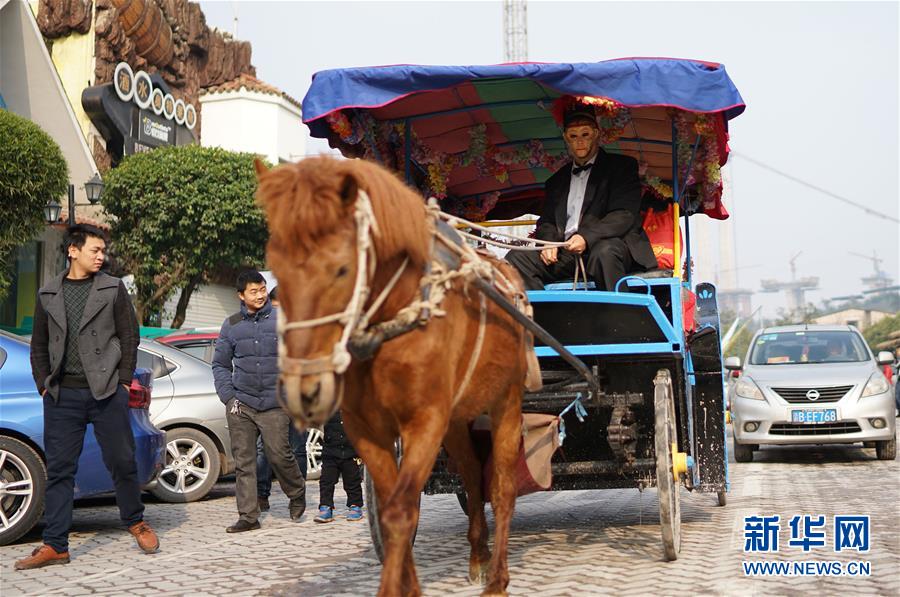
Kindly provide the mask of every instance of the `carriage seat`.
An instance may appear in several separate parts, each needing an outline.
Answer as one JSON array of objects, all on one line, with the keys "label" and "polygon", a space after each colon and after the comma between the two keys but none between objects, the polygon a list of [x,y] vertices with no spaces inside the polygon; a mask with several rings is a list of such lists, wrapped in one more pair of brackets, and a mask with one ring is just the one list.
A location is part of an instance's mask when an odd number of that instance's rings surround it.
[{"label": "carriage seat", "polygon": [[[673,275],[673,269],[654,269],[641,272],[633,272],[626,275],[629,277],[636,277],[646,279],[671,278]],[[545,285],[544,290],[571,290],[573,285],[574,279],[563,279]],[[597,290],[595,281],[589,280],[586,287],[584,282],[579,282],[577,290]]]},{"label": "carriage seat", "polygon": [[659,268],[641,272],[635,272],[627,274],[627,276],[648,279],[669,278],[673,277],[674,273],[673,269],[660,269]]}]

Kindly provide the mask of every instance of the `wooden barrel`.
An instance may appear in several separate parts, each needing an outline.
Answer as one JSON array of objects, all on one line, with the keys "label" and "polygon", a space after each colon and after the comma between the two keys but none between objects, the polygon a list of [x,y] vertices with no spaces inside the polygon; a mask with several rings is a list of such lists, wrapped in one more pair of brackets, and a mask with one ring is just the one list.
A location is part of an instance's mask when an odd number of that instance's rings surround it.
[{"label": "wooden barrel", "polygon": [[161,9],[151,0],[111,0],[116,9],[119,22],[123,28],[126,36],[133,40],[137,54],[156,66],[165,66],[173,59],[174,49],[171,29],[163,16]]}]

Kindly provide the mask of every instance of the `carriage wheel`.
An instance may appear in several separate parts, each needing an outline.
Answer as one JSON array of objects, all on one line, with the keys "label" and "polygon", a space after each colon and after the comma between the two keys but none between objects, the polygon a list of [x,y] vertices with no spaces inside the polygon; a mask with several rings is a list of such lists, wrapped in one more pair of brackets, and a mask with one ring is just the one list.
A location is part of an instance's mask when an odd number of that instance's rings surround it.
[{"label": "carriage wheel", "polygon": [[654,381],[656,476],[660,514],[661,529],[665,558],[670,561],[677,559],[681,544],[680,482],[675,473],[674,456],[677,450],[676,424],[674,410],[674,400],[671,377],[668,370],[659,370]]},{"label": "carriage wheel", "polygon": [[723,506],[727,505],[727,500],[726,491],[724,490],[720,490],[718,491],[717,492],[717,500],[718,506]]},{"label": "carriage wheel", "polygon": [[[364,485],[367,520],[375,554],[379,561],[383,564],[384,558],[384,549],[379,514],[379,508],[378,501],[371,476],[364,468]],[[398,439],[396,446],[398,467],[402,458],[402,448]],[[418,521],[416,527],[413,531],[410,543],[414,545],[417,533]],[[421,494],[419,500],[419,506],[421,506]]]}]

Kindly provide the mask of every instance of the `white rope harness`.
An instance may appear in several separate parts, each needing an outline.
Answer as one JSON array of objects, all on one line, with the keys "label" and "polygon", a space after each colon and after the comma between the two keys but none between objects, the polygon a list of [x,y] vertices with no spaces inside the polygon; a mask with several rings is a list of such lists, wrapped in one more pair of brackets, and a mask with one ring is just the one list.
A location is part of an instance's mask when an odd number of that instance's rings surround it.
[{"label": "white rope harness", "polygon": [[[343,325],[342,335],[338,342],[334,345],[331,356],[314,359],[297,359],[282,355],[282,371],[293,373],[292,369],[300,369],[296,374],[303,374],[302,369],[314,368],[315,372],[308,369],[307,373],[320,372],[320,368],[327,367],[326,361],[330,361],[334,374],[339,375],[345,372],[352,359],[347,347],[351,334],[357,327],[359,322],[364,316],[362,312],[370,291],[369,284],[375,271],[376,259],[372,237],[379,234],[377,224],[368,194],[360,188],[356,202],[354,215],[357,233],[357,269],[352,296],[343,312],[312,319],[295,321],[279,321],[278,336],[281,344],[286,333],[293,330],[311,328],[335,322]],[[388,285],[375,302],[380,304],[392,287]]]},{"label": "white rope harness", "polygon": [[488,228],[458,217],[443,212],[437,211],[438,217],[451,224],[458,225],[488,233],[530,243],[527,245],[513,245],[478,236],[461,230],[456,230],[460,235],[471,240],[488,244],[501,248],[514,250],[537,251],[541,251],[546,248],[563,247],[567,245],[567,242],[546,241],[534,238],[521,236]]},{"label": "white rope harness", "polygon": [[[352,295],[345,309],[341,312],[305,320],[287,321],[283,311],[278,312],[279,370],[292,378],[293,383],[298,384],[303,375],[322,375],[322,384],[326,393],[336,391],[335,402],[338,406],[342,400],[343,379],[335,380],[347,370],[352,360],[348,346],[354,335],[363,335],[369,329],[369,323],[396,285],[409,263],[408,256],[403,262],[367,310],[363,311],[371,291],[371,284],[377,265],[377,260],[373,240],[379,233],[370,198],[364,190],[360,189],[355,205],[354,216],[357,234],[357,268]],[[455,279],[479,277],[493,282],[505,296],[514,297],[518,290],[504,275],[466,243],[456,244],[434,231],[432,237],[441,241],[460,258],[460,266],[456,269],[448,269],[437,260],[432,261],[430,272],[421,277],[419,294],[411,303],[399,310],[392,320],[378,325],[411,326],[415,324],[424,325],[430,316],[443,316],[447,313],[439,307]],[[342,332],[330,355],[309,359],[288,357],[284,342],[286,334],[294,330],[309,329],[337,322],[342,326]],[[485,296],[481,292],[479,328],[474,349],[461,383],[454,394],[452,404],[456,404],[468,386],[480,357],[485,335],[487,309]],[[500,235],[532,243],[530,247],[508,245],[486,239],[458,230],[463,237],[497,246],[520,250],[540,250],[551,247],[562,247],[567,243],[546,241],[504,233]],[[434,222],[438,219],[484,231],[488,229],[466,220],[441,212],[436,199],[430,198],[425,211]]]}]

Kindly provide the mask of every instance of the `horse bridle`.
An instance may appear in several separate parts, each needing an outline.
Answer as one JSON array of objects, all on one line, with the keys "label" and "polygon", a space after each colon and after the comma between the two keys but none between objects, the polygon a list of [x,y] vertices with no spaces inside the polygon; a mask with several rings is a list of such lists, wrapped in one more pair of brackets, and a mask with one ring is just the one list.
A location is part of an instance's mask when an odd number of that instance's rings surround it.
[{"label": "horse bridle", "polygon": [[[372,315],[376,312],[399,278],[408,263],[407,258],[365,314],[363,310],[370,293],[370,286],[377,264],[377,258],[372,238],[379,233],[370,198],[364,190],[359,189],[354,212],[357,235],[357,269],[352,296],[342,312],[306,320],[288,321],[282,308],[278,310],[278,342],[279,370],[287,379],[281,383],[296,385],[294,395],[299,395],[301,382],[304,375],[320,375],[320,393],[325,396],[334,395],[336,405],[340,404],[343,391],[343,380],[340,376],[346,371],[352,360],[348,345],[354,331],[365,328]],[[309,359],[289,357],[284,344],[285,338],[288,332],[322,326],[331,323],[340,323],[343,327],[341,337],[334,346],[330,355]]]}]

